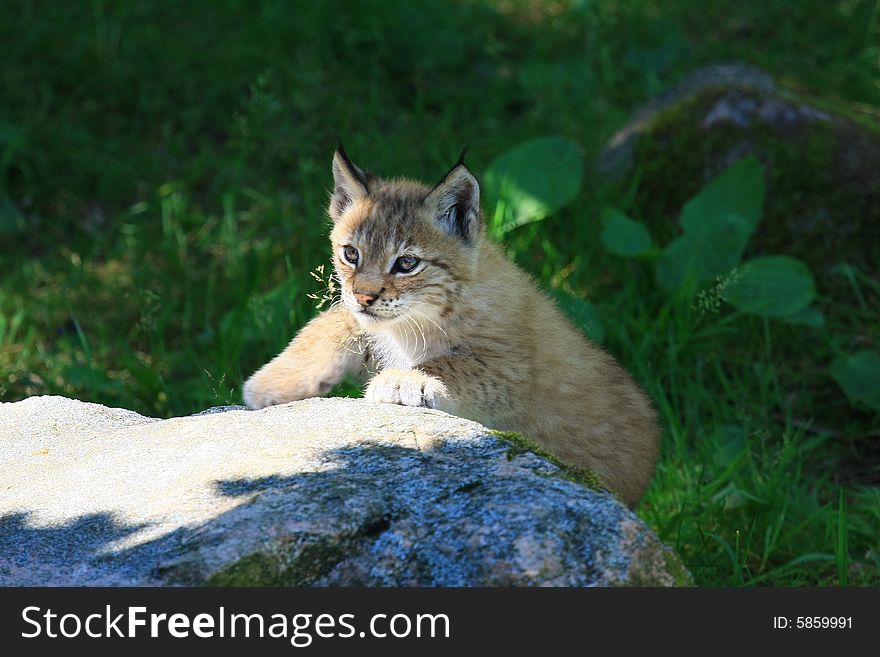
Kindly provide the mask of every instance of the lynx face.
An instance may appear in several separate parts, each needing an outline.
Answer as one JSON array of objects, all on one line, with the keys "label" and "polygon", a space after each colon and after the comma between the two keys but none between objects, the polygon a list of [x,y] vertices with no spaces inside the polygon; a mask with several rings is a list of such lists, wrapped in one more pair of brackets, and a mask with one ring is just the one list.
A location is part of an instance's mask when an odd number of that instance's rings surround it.
[{"label": "lynx face", "polygon": [[420,184],[408,181],[382,181],[356,168],[340,148],[334,160],[335,189],[331,198],[330,214],[335,223],[331,236],[334,263],[341,285],[342,301],[365,330],[378,330],[397,321],[418,325],[424,322],[438,323],[452,311],[464,282],[471,277],[478,255],[476,238],[480,229],[478,184],[463,164],[459,164],[432,190]]}]

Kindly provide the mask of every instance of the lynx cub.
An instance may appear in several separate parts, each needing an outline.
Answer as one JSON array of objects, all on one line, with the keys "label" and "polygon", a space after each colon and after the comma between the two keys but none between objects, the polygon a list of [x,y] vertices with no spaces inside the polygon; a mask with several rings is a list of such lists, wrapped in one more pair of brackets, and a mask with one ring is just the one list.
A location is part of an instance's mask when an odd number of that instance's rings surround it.
[{"label": "lynx cub", "polygon": [[645,395],[612,358],[577,331],[526,274],[509,261],[485,233],[478,183],[461,159],[433,189],[411,180],[381,180],[355,166],[340,145],[331,163],[335,184],[328,211],[334,223],[331,238],[336,274],[341,284],[341,302],[311,320],[280,354],[254,374],[243,387],[246,405],[255,409],[326,393],[347,374],[378,371],[368,382],[364,396],[370,401],[437,408],[496,428],[521,432],[566,463],[588,468],[629,504],[637,502],[649,482],[658,452],[658,433],[654,410]]}]

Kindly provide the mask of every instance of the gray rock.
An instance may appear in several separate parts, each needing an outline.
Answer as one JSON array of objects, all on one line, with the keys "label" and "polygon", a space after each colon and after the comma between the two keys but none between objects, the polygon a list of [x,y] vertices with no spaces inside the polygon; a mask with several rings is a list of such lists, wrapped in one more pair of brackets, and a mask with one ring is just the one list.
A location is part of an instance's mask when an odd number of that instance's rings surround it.
[{"label": "gray rock", "polygon": [[629,510],[608,493],[585,486],[587,479],[523,448],[523,438],[496,434],[477,424],[432,410],[373,404],[354,399],[312,399],[255,411],[231,410],[222,413],[158,420],[125,411],[58,397],[39,397],[0,405],[0,438],[3,442],[3,476],[0,485],[0,585],[450,585],[675,585],[691,581],[678,558]]},{"label": "gray rock", "polygon": [[880,249],[875,248],[880,238],[880,121],[865,105],[805,97],[756,68],[736,64],[705,67],[697,71],[634,113],[633,118],[613,136],[599,157],[597,168],[611,179],[622,182],[639,172],[634,206],[663,244],[677,234],[675,219],[684,203],[711,179],[739,159],[754,154],[764,166],[766,189],[764,214],[746,255],[781,253],[801,258],[818,276],[821,292],[849,302],[854,301],[851,283],[837,271],[844,260],[874,279],[880,274]]},{"label": "gray rock", "polygon": [[208,408],[197,413],[193,414],[193,416],[197,416],[213,414],[222,413],[235,410],[248,410],[248,407],[243,405],[225,405],[223,406],[216,406]]},{"label": "gray rock", "polygon": [[[777,87],[772,77],[756,67],[735,63],[704,67],[696,71],[646,103],[636,111],[628,123],[613,135],[600,155],[598,168],[604,174],[615,178],[629,173],[635,164],[636,146],[640,138],[651,135],[658,117],[683,102],[708,90],[721,89],[731,89],[748,90],[763,97],[777,92]],[[737,116],[734,121],[739,122]]]}]

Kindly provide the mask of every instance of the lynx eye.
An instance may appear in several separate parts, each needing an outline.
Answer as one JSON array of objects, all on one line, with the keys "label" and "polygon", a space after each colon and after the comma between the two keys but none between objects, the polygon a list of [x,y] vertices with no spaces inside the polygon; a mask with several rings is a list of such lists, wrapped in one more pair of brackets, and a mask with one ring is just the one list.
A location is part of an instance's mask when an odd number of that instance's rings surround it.
[{"label": "lynx eye", "polygon": [[408,273],[413,271],[421,261],[418,257],[410,255],[405,255],[397,258],[392,269],[392,273]]},{"label": "lynx eye", "polygon": [[342,252],[343,256],[346,261],[352,265],[357,265],[359,258],[359,251],[354,247],[349,245],[343,247]]}]

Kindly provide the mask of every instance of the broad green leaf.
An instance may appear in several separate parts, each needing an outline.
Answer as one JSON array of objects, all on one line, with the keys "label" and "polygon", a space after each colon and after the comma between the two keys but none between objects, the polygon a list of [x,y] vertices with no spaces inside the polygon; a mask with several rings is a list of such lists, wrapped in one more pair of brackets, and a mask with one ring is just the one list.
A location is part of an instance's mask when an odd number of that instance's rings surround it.
[{"label": "broad green leaf", "polygon": [[813,277],[808,267],[798,259],[788,256],[768,256],[755,259],[744,264],[740,271],[724,292],[725,299],[735,307],[750,314],[767,317],[781,317],[790,316],[806,309],[815,297],[815,286]]},{"label": "broad green leaf", "polygon": [[606,249],[612,254],[624,257],[636,257],[643,256],[651,252],[653,248],[651,237],[646,227],[641,223],[630,218],[621,212],[613,208],[607,208],[603,214],[603,229],[601,235],[601,240]]},{"label": "broad green leaf", "polygon": [[586,333],[586,335],[596,342],[601,343],[605,336],[605,332],[598,309],[595,305],[588,301],[577,298],[557,290],[552,293],[557,302],[558,307],[566,314],[573,323]]},{"label": "broad green leaf", "polygon": [[825,318],[822,312],[813,306],[809,306],[800,311],[778,318],[787,323],[808,326],[814,328],[822,328],[825,324]]},{"label": "broad green leaf", "polygon": [[685,232],[696,230],[706,223],[711,223],[734,213],[744,219],[749,227],[749,233],[753,232],[761,217],[765,188],[762,164],[753,156],[749,156],[738,161],[710,182],[684,205],[679,221]]},{"label": "broad green leaf", "polygon": [[863,403],[876,411],[880,412],[880,353],[872,350],[863,350],[849,355],[837,357],[832,361],[830,369],[831,375],[844,391],[850,399]]},{"label": "broad green leaf", "polygon": [[483,192],[490,215],[490,227],[497,236],[529,222],[542,220],[575,198],[580,188],[582,177],[582,158],[575,144],[560,137],[546,137],[525,142],[502,154],[492,161],[483,176]]},{"label": "broad green leaf", "polygon": [[657,263],[657,277],[660,284],[667,293],[672,294],[681,289],[692,290],[720,275],[727,272],[739,263],[750,233],[750,228],[746,220],[735,214],[729,214],[715,221],[704,223],[678,237],[667,245]]}]

